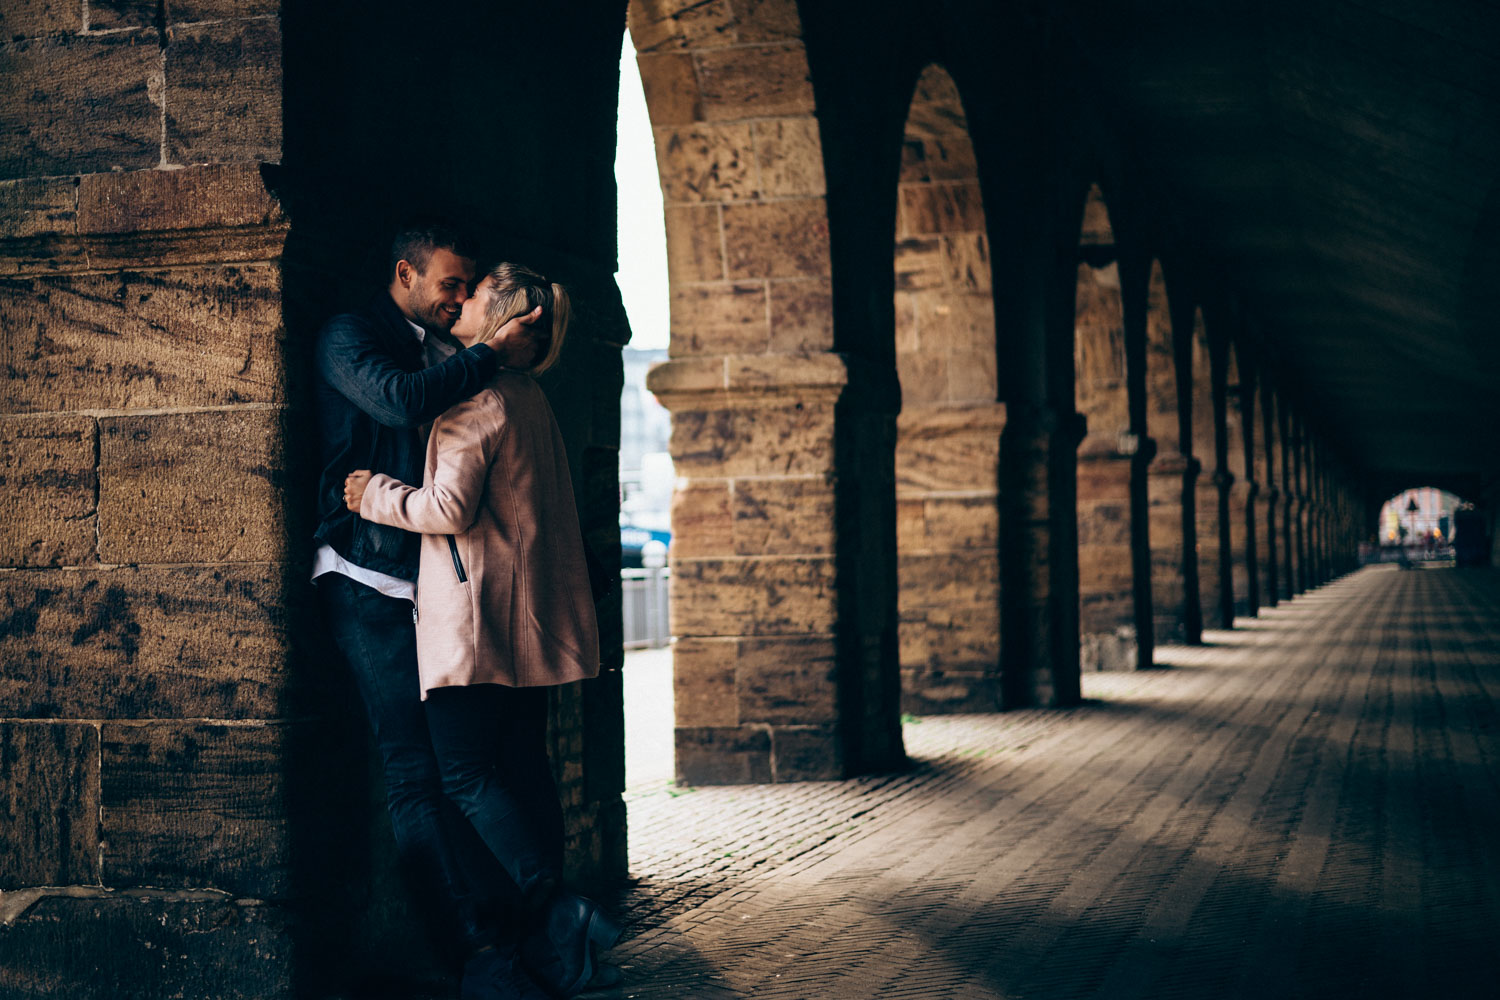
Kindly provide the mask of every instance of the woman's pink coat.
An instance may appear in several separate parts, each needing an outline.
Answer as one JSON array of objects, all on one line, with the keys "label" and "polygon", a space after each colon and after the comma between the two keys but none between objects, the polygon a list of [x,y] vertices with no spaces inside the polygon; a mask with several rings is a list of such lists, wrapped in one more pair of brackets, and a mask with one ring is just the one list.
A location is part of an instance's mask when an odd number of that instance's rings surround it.
[{"label": "woman's pink coat", "polygon": [[[488,683],[522,687],[561,684],[596,676],[599,665],[597,628],[578,519],[563,442],[551,409],[538,384],[528,375],[503,369],[485,390],[449,409],[434,422],[428,441],[424,485],[418,489],[379,474],[370,479],[359,512],[368,520],[422,533],[417,602],[417,648],[423,697],[433,688]],[[448,536],[452,537],[465,580],[460,581]]]}]

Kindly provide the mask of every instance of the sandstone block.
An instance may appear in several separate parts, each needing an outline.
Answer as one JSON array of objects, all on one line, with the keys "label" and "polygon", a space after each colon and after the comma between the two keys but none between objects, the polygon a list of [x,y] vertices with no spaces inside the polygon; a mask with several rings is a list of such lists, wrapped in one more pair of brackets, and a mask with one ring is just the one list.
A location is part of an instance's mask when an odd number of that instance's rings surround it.
[{"label": "sandstone block", "polygon": [[289,1000],[294,996],[292,938],[283,909],[223,898],[178,898],[123,894],[108,896],[47,896],[28,909],[14,925],[0,928],[0,949],[8,959],[0,965],[0,993],[8,997],[107,997],[113,1000],[156,1000],[165,996],[190,1000]]},{"label": "sandstone block", "polygon": [[933,237],[911,237],[898,240],[895,245],[896,292],[912,292],[927,289],[944,289],[947,283],[947,263],[944,258],[941,240]]},{"label": "sandstone block", "polygon": [[728,0],[710,0],[700,4],[665,3],[659,4],[633,4],[628,8],[629,24],[633,42],[639,52],[666,51],[720,47],[734,42],[735,17]]},{"label": "sandstone block", "polygon": [[723,221],[727,276],[733,279],[826,276],[830,273],[826,203],[821,197],[761,204],[728,205],[723,208]]},{"label": "sandstone block", "polygon": [[831,351],[833,346],[832,304],[831,281],[826,278],[772,280],[768,283],[771,317],[769,351],[790,353]]},{"label": "sandstone block", "polygon": [[97,408],[150,408],[282,401],[286,396],[280,273],[274,266],[248,266],[25,279],[0,284],[0,361],[13,375],[8,402],[13,411],[28,412]]},{"label": "sandstone block", "polygon": [[80,30],[82,7],[71,0],[9,0],[0,11],[0,41],[8,42],[15,40],[55,34],[74,33]]},{"label": "sandstone block", "polygon": [[268,191],[256,165],[242,164],[206,164],[179,170],[154,170],[84,176],[78,182],[78,224],[81,231],[90,234],[130,234],[145,230],[217,229],[258,226],[281,226],[285,221],[278,201]]},{"label": "sandstone block", "polygon": [[[188,24],[203,21],[272,16],[279,15],[283,5],[281,0],[173,0],[167,10],[172,25]],[[92,8],[97,6],[98,0],[90,0]],[[131,0],[119,0],[127,4]]]},{"label": "sandstone block", "polygon": [[726,277],[721,239],[720,209],[717,205],[699,206],[668,206],[664,211],[667,240],[668,270],[673,286],[688,282],[717,281]]},{"label": "sandstone block", "polygon": [[59,416],[38,418],[0,417],[0,488],[4,489],[11,509],[0,525],[0,566],[44,566],[77,564],[94,559],[97,476],[95,470],[97,436],[94,419],[85,417]]},{"label": "sandstone block", "polygon": [[685,53],[664,52],[638,55],[637,59],[646,101],[653,126],[659,127],[691,124],[704,119],[700,98],[698,79],[693,57]]},{"label": "sandstone block", "polygon": [[772,331],[768,330],[768,290],[765,282],[736,282],[672,289],[670,310],[671,353],[674,358],[704,354],[760,353],[768,349]]},{"label": "sandstone block", "polygon": [[81,255],[81,248],[76,242],[77,202],[78,183],[72,178],[19,179],[0,182],[0,231],[7,241],[29,240],[37,244],[33,254],[40,257],[40,250],[50,246],[60,256]]},{"label": "sandstone block", "polygon": [[755,197],[757,191],[750,124],[711,125],[701,124],[657,129],[655,133],[657,156],[664,200],[669,203],[694,202],[728,202]]},{"label": "sandstone block", "polygon": [[836,620],[833,559],[829,558],[796,557],[723,560],[680,560],[674,565],[670,588],[672,633],[679,636],[794,635],[830,633]]},{"label": "sandstone block", "polygon": [[739,724],[739,705],[736,692],[736,663],[740,642],[735,638],[702,638],[682,637],[673,645],[673,667],[676,726],[687,728],[714,727],[733,727]]},{"label": "sandstone block", "polygon": [[58,36],[19,42],[0,49],[0,75],[9,83],[0,99],[0,179],[145,169],[156,165],[160,158],[161,119],[158,105],[161,74],[161,55],[154,30],[93,36]]},{"label": "sandstone block", "polygon": [[672,555],[674,559],[734,555],[733,521],[731,515],[731,488],[729,480],[684,480],[679,482],[672,496],[671,521],[673,526]]},{"label": "sandstone block", "polygon": [[262,566],[94,570],[40,570],[0,574],[0,613],[6,625],[0,640],[0,716],[15,718],[267,718],[282,713],[291,632],[282,569]]},{"label": "sandstone block", "polygon": [[737,47],[731,50],[711,50],[698,53],[695,58],[702,103],[702,116],[708,120],[735,120],[813,114],[815,107],[805,48],[798,42]]},{"label": "sandstone block", "polygon": [[88,0],[86,5],[88,13],[88,26],[91,31],[105,31],[132,28],[154,28],[157,20],[157,5],[149,0]]},{"label": "sandstone block", "polygon": [[167,115],[166,152],[169,162],[185,164],[228,161],[279,161],[282,153],[282,111],[281,34],[279,20],[268,18],[175,27],[167,49],[166,88]]},{"label": "sandstone block", "polygon": [[744,724],[805,725],[831,725],[837,721],[837,699],[835,645],[830,636],[742,640],[736,642],[735,689],[739,710],[739,721]]},{"label": "sandstone block", "polygon": [[802,29],[795,0],[735,0],[735,9],[737,16],[737,38],[742,43],[747,43],[796,40],[801,38]]},{"label": "sandstone block", "polygon": [[816,119],[809,117],[796,117],[754,123],[755,154],[760,176],[760,189],[765,196],[773,198],[796,197],[822,197],[826,192],[826,180],[821,152],[821,139]]},{"label": "sandstone block", "polygon": [[733,553],[737,555],[769,555],[832,554],[835,538],[835,500],[833,483],[824,476],[807,479],[741,479],[734,482],[731,502]]},{"label": "sandstone block", "polygon": [[903,553],[918,554],[974,550],[998,550],[999,520],[998,494],[974,495],[946,497],[915,497],[899,500],[897,515],[899,550]]},{"label": "sandstone block", "polygon": [[957,430],[944,434],[915,435],[903,433],[898,439],[896,455],[897,494],[912,492],[973,490],[992,492],[998,487],[999,430],[980,427],[972,431]]},{"label": "sandstone block", "polygon": [[677,784],[684,785],[757,784],[773,781],[770,734],[765,728],[719,727],[678,727],[674,733]]},{"label": "sandstone block", "polygon": [[100,418],[100,558],[113,563],[281,561],[286,553],[283,414],[271,409]]},{"label": "sandstone block", "polygon": [[992,271],[987,237],[984,232],[951,234],[942,238],[942,243],[949,287],[958,292],[988,296],[992,289]]},{"label": "sandstone block", "polygon": [[901,670],[902,685],[901,706],[903,712],[915,715],[931,715],[961,713],[987,713],[996,711],[1000,705],[1000,683],[998,675],[992,671],[953,669],[934,671],[919,668]]},{"label": "sandstone block", "polygon": [[104,840],[104,883],[114,886],[210,887],[259,898],[285,896],[290,888],[285,770],[286,730],[283,726],[156,723],[148,725],[105,723],[101,735],[101,834]]},{"label": "sandstone block", "polygon": [[0,852],[7,860],[0,872],[0,891],[43,885],[99,884],[99,733],[95,726],[87,724],[8,722],[0,723],[0,834]]},{"label": "sandstone block", "polygon": [[777,399],[770,402],[734,407],[673,410],[671,452],[678,474],[692,477],[787,476],[814,476],[829,473],[833,463],[833,406],[822,403],[791,403]]},{"label": "sandstone block", "polygon": [[1108,209],[1101,190],[1097,185],[1093,185],[1089,190],[1083,216],[1080,238],[1080,245],[1113,245],[1114,241]]},{"label": "sandstone block", "polygon": [[962,182],[915,184],[904,184],[899,186],[898,233],[908,237],[945,233],[984,232],[985,218],[978,180]]},{"label": "sandstone block", "polygon": [[845,777],[843,748],[835,726],[796,726],[780,725],[771,728],[772,780],[779,782],[835,780]]}]

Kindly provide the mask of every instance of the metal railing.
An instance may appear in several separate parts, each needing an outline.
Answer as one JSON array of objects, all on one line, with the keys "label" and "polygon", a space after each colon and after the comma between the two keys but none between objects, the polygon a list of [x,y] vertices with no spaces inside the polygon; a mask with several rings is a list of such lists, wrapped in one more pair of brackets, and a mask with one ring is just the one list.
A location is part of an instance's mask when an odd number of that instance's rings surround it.
[{"label": "metal railing", "polygon": [[670,639],[668,608],[668,581],[671,571],[665,567],[637,568],[621,569],[621,588],[624,646],[628,649],[655,648],[667,645]]}]

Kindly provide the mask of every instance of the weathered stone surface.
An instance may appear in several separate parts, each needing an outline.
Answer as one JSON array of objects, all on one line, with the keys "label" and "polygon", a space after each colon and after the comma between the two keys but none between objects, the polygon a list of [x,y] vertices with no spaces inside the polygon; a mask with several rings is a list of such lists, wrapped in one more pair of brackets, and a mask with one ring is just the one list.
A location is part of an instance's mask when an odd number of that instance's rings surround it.
[{"label": "weathered stone surface", "polygon": [[999,644],[999,555],[997,549],[913,555],[901,554],[899,561],[899,606],[903,665],[925,663],[932,667],[959,667],[975,663],[998,663]]},{"label": "weathered stone surface", "polygon": [[280,226],[286,223],[278,201],[269,192],[255,164],[210,164],[178,170],[153,170],[83,176],[78,183],[78,228],[85,234],[132,234],[146,230],[162,231],[245,227]]},{"label": "weathered stone surface", "polygon": [[0,10],[0,41],[8,42],[14,40],[61,33],[73,33],[81,29],[82,6],[73,0],[9,0]]},{"label": "weathered stone surface", "polygon": [[635,47],[641,52],[710,48],[732,44],[735,39],[735,16],[728,0],[710,0],[704,3],[631,4],[628,8],[630,30]]},{"label": "weathered stone surface", "polygon": [[834,564],[831,558],[791,557],[723,560],[678,560],[674,565],[670,585],[672,632],[679,636],[733,636],[830,633],[835,622]]},{"label": "weathered stone surface", "polygon": [[992,272],[987,236],[982,232],[952,234],[942,237],[941,241],[947,272],[946,276],[948,285],[954,292],[989,296],[992,289]]},{"label": "weathered stone surface", "polygon": [[160,158],[161,125],[160,110],[161,52],[154,30],[92,36],[59,36],[16,43],[0,48],[0,75],[9,83],[0,99],[0,178],[10,178],[142,169],[156,165]]},{"label": "weathered stone surface", "polygon": [[726,202],[754,197],[757,193],[755,163],[752,153],[751,125],[747,124],[701,125],[657,129],[655,133],[657,156],[664,200],[669,203],[696,202]]},{"label": "weathered stone surface", "polygon": [[898,236],[907,237],[945,233],[982,232],[985,227],[985,216],[978,181],[943,182],[899,185]]},{"label": "weathered stone surface", "polygon": [[274,161],[281,159],[281,95],[282,91],[280,23],[275,17],[254,20],[215,22],[200,26],[178,26],[173,30],[166,54],[166,156],[171,163],[190,164],[231,160]]},{"label": "weathered stone surface", "polygon": [[244,719],[274,717],[282,712],[290,640],[282,569],[266,566],[82,570],[31,570],[0,574],[0,718],[199,718]]},{"label": "weathered stone surface", "polygon": [[737,727],[677,727],[674,735],[677,783],[681,785],[766,783],[772,780],[770,733],[764,728],[753,729]]},{"label": "weathered stone surface", "polygon": [[735,0],[737,38],[742,43],[765,42],[800,39],[802,30],[795,0]]},{"label": "weathered stone surface", "polygon": [[677,727],[689,728],[710,727],[733,727],[739,724],[739,705],[736,693],[736,670],[735,661],[739,646],[738,638],[705,638],[681,637],[673,645],[674,710]]},{"label": "weathered stone surface", "polygon": [[733,521],[731,515],[731,481],[722,479],[679,480],[672,497],[671,520],[674,530],[672,553],[674,559],[730,555],[734,553]]},{"label": "weathered stone surface", "polygon": [[815,108],[805,49],[799,42],[740,47],[730,50],[710,50],[698,54],[695,60],[704,118],[708,120],[734,120],[811,114]]},{"label": "weathered stone surface", "polygon": [[760,179],[760,190],[767,197],[822,197],[826,192],[826,180],[817,121],[811,117],[794,117],[754,123],[754,144]]},{"label": "weathered stone surface", "polygon": [[806,479],[740,479],[734,481],[731,503],[733,551],[738,555],[775,555],[832,554],[835,538],[835,501],[833,483],[824,476]]},{"label": "weathered stone surface", "polygon": [[678,474],[694,476],[821,475],[832,469],[833,428],[831,406],[789,404],[781,406],[751,406],[705,410],[674,411],[671,444],[671,451]]},{"label": "weathered stone surface", "polygon": [[70,416],[32,418],[0,417],[0,489],[4,490],[10,508],[0,525],[0,566],[43,566],[76,564],[93,560],[96,537],[96,427],[93,418]]},{"label": "weathered stone surface", "polygon": [[826,278],[771,280],[768,284],[771,314],[770,341],[769,351],[789,353],[830,351],[833,345],[832,297],[830,280]]},{"label": "weathered stone surface", "polygon": [[670,310],[671,354],[675,358],[701,354],[759,353],[768,349],[772,332],[768,327],[767,286],[765,282],[735,282],[672,289]]},{"label": "weathered stone surface", "polygon": [[282,344],[280,271],[275,266],[246,266],[13,280],[0,284],[0,362],[11,375],[6,405],[15,412],[100,408],[150,408],[283,401],[286,391]]},{"label": "weathered stone surface", "polygon": [[821,276],[830,274],[826,202],[821,198],[805,198],[762,204],[728,205],[723,208],[723,228],[727,273],[731,279]]},{"label": "weathered stone surface", "polygon": [[86,260],[84,243],[77,234],[77,181],[71,177],[0,181],[0,275],[27,272],[45,272],[81,268]]},{"label": "weathered stone surface", "polygon": [[1004,428],[1004,406],[997,404],[972,406],[938,407],[914,407],[903,412],[898,419],[898,439],[896,455],[897,494],[932,491],[978,490],[991,493],[998,488],[1000,436]]},{"label": "weathered stone surface", "polygon": [[999,518],[998,493],[985,495],[943,496],[919,496],[899,500],[897,507],[897,526],[899,550],[905,554],[917,554],[974,549],[992,549],[998,546]]},{"label": "weathered stone surface", "polygon": [[[150,0],[86,0],[88,28],[92,31],[108,31],[129,28],[150,28],[156,25],[159,4]],[[179,6],[174,2],[171,7]]]},{"label": "weathered stone surface", "polygon": [[842,746],[836,728],[829,726],[801,726],[783,725],[770,728],[772,780],[778,782],[836,780],[845,777]]},{"label": "weathered stone surface", "polygon": [[30,907],[13,926],[0,927],[0,951],[7,957],[0,965],[0,994],[18,1000],[47,997],[108,998],[112,1000],[157,1000],[168,996],[184,1000],[275,1000],[294,997],[292,941],[285,912],[279,908],[204,894],[189,895],[120,893],[106,896],[49,895]]},{"label": "weathered stone surface", "polygon": [[898,240],[895,245],[895,265],[897,293],[946,288],[948,267],[943,252],[942,240],[935,237],[912,237]]},{"label": "weathered stone surface", "polygon": [[810,637],[738,640],[735,663],[735,690],[739,707],[739,721],[743,724],[808,725],[835,723],[837,714],[835,649],[832,637]]},{"label": "weathered stone surface", "polygon": [[[282,0],[172,0],[167,9],[170,24],[177,25],[203,21],[278,15],[283,7]],[[92,7],[97,7],[97,0],[90,0]],[[119,2],[132,2],[132,0],[119,0]]]},{"label": "weathered stone surface", "polygon": [[[0,892],[38,885],[99,884],[99,732],[90,724],[7,722],[0,723],[0,855],[7,859],[0,869]],[[0,961],[0,977],[6,963]]]},{"label": "weathered stone surface", "polygon": [[112,563],[187,562],[277,562],[286,556],[283,414],[275,410],[257,409],[100,418],[100,558]]},{"label": "weathered stone surface", "polygon": [[284,896],[290,887],[284,764],[286,732],[283,726],[156,723],[146,725],[107,723],[101,727],[101,834],[106,843],[103,861],[105,883],[112,886],[209,887],[259,898]]},{"label": "weathered stone surface", "polygon": [[714,205],[698,206],[668,206],[664,211],[667,242],[667,253],[669,277],[673,287],[686,282],[717,281],[726,277],[723,256],[719,206]]},{"label": "weathered stone surface", "polygon": [[655,127],[685,125],[703,120],[697,77],[693,57],[685,53],[668,53],[638,55],[638,64],[650,119]]},{"label": "weathered stone surface", "polygon": [[1083,215],[1079,245],[1100,246],[1114,245],[1114,241],[1108,208],[1104,200],[1101,188],[1096,184],[1091,186],[1088,193]]}]

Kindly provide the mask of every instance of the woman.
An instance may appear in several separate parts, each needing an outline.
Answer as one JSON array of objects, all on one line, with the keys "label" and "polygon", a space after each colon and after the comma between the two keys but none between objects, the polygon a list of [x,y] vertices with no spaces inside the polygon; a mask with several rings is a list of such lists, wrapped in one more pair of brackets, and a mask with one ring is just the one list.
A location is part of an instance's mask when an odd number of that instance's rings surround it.
[{"label": "woman", "polygon": [[[487,340],[500,356],[501,370],[484,390],[444,412],[431,427],[421,489],[361,469],[346,480],[346,504],[368,520],[422,533],[416,614],[418,664],[426,714],[446,793],[460,807],[519,888],[522,902],[516,927],[529,930],[519,954],[532,976],[556,996],[572,996],[584,988],[594,972],[594,950],[612,945],[620,930],[590,901],[561,889],[563,821],[545,745],[549,687],[596,676],[599,662],[597,628],[578,519],[561,435],[548,402],[533,377],[553,365],[560,354],[570,314],[566,290],[519,265],[499,264],[486,275],[451,331],[465,346]],[[486,961],[496,966],[493,979],[521,975],[508,965],[518,933],[513,931]],[[492,339],[508,320],[541,306],[542,317],[500,339]]]}]

